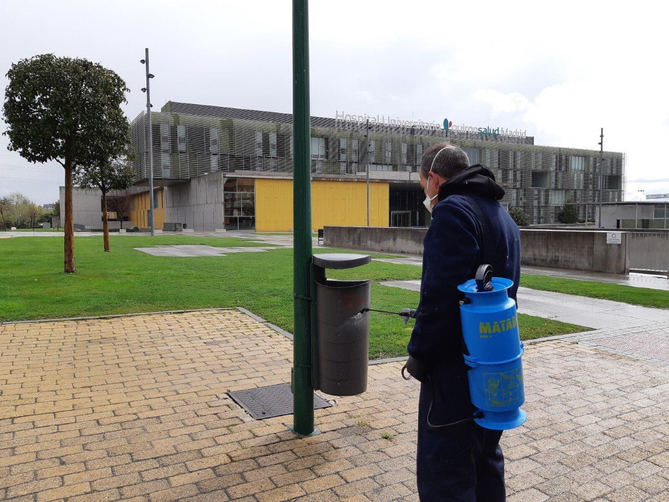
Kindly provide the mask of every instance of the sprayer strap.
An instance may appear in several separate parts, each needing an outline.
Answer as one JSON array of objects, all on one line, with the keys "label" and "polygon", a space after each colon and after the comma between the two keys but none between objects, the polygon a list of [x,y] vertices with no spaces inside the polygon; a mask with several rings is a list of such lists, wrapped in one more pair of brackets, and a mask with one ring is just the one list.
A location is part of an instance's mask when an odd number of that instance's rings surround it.
[{"label": "sprayer strap", "polygon": [[436,398],[435,391],[435,387],[432,381],[428,381],[431,388],[432,398],[427,410],[426,421],[428,428],[433,429],[443,429],[471,421],[475,418],[480,418],[484,415],[479,411],[475,412],[473,416],[466,417],[452,422],[441,424],[433,424],[430,419],[432,412],[433,405]]},{"label": "sprayer strap", "polygon": [[472,208],[477,215],[482,231],[480,236],[479,234],[479,247],[481,251],[480,262],[479,264],[488,264],[493,265],[493,273],[495,264],[491,253],[490,246],[486,243],[492,234],[492,228],[488,217],[482,210],[480,205],[474,197],[468,195],[467,199],[470,203]]}]

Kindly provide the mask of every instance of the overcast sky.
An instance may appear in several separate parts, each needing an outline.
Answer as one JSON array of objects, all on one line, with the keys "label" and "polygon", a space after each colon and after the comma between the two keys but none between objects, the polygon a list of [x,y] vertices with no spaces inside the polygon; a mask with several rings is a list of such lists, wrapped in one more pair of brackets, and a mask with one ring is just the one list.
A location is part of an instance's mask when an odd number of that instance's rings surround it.
[{"label": "overcast sky", "polygon": [[[334,117],[337,112],[390,116],[394,118],[442,122],[445,116],[456,125],[487,126],[526,130],[536,144],[597,150],[601,126],[604,130],[604,150],[625,153],[626,200],[638,200],[645,193],[669,192],[669,178],[666,145],[669,135],[669,74],[666,27],[668,8],[658,1],[578,1],[544,2],[528,1],[358,0],[310,0],[310,33],[311,115]],[[144,68],[139,61],[149,47],[151,70],[156,76],[151,88],[154,111],[168,100],[292,113],[291,1],[287,0],[117,0],[106,2],[87,0],[1,0],[0,5],[0,85],[3,95],[8,82],[5,75],[12,63],[42,53],[89,59],[117,72],[131,89],[124,110],[130,121],[145,107]],[[0,196],[19,191],[40,204],[58,199],[58,186],[64,184],[61,165],[33,165],[7,149],[7,136],[0,136]]]}]

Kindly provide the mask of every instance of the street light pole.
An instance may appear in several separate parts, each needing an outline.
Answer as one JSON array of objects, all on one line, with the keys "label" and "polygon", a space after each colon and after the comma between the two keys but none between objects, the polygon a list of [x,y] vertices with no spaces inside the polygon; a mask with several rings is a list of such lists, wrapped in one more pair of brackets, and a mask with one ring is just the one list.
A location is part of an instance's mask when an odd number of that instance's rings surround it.
[{"label": "street light pole", "polygon": [[151,109],[152,105],[150,99],[150,79],[154,78],[154,75],[149,72],[149,49],[145,47],[145,58],[139,61],[145,65],[146,81],[146,87],[141,90],[145,92],[147,97],[146,104],[148,121],[147,148],[147,153],[149,168],[149,215],[148,219],[151,232],[151,236],[155,236],[154,219],[154,200],[153,167],[152,131],[152,126]]},{"label": "street light pole", "polygon": [[314,279],[311,274],[312,260],[311,186],[310,115],[309,68],[308,0],[293,0],[292,28],[293,46],[293,112],[294,158],[293,191],[294,251],[293,255],[294,317],[293,365],[292,374],[293,404],[293,431],[300,435],[307,436],[314,432],[314,387],[312,379],[312,350],[311,346]]},{"label": "street light pole", "polygon": [[600,149],[600,161],[599,184],[599,228],[602,228],[602,185],[603,177],[602,179],[603,163],[603,128],[601,128],[600,135],[600,143],[599,141]]},{"label": "street light pole", "polygon": [[369,119],[367,119],[366,124],[366,184],[367,218],[367,227],[371,226],[370,225],[370,179],[369,152],[370,148],[369,135]]}]

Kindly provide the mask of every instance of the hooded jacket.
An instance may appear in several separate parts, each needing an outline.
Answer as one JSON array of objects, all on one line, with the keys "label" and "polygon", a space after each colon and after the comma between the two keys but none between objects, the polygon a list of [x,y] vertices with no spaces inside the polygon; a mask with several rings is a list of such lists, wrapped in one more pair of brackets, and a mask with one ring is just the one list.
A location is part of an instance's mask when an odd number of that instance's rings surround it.
[{"label": "hooded jacket", "polygon": [[416,322],[408,346],[409,354],[423,363],[428,369],[443,363],[464,366],[462,354],[463,348],[459,303],[463,297],[456,287],[474,277],[476,268],[485,261],[492,262],[494,276],[512,279],[515,285],[507,292],[515,301],[520,275],[520,238],[518,228],[508,213],[498,202],[504,195],[504,190],[497,184],[491,171],[482,165],[474,165],[440,185],[437,204],[433,208],[431,223],[424,240],[423,264],[420,297],[420,302],[416,312]]}]

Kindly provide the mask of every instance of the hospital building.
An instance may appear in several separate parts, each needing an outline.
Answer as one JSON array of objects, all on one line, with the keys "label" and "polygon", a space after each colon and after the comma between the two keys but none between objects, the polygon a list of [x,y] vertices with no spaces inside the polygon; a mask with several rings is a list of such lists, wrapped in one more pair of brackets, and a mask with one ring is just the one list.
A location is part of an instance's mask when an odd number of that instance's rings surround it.
[{"label": "hospital building", "polygon": [[[449,141],[466,151],[472,164],[481,163],[490,168],[507,193],[501,202],[506,208],[521,207],[532,225],[556,223],[557,214],[565,204],[576,204],[581,221],[594,220],[598,202],[621,202],[623,195],[624,156],[620,153],[538,145],[523,131],[512,131],[493,126],[477,127],[457,125],[447,118],[443,124],[402,120],[382,115],[370,116],[336,111],[334,118],[311,117],[312,226],[314,230],[326,226],[425,226],[428,216],[422,204],[424,196],[419,184],[420,163],[423,152],[435,143]],[[175,102],[170,101],[151,115],[154,189],[154,224],[156,229],[180,227],[201,231],[253,229],[260,232],[291,231],[293,224],[292,173],[293,169],[292,114]],[[131,122],[131,135],[135,150],[136,181],[130,204],[130,223],[141,228],[148,227],[149,192],[148,121],[145,112]]]}]

